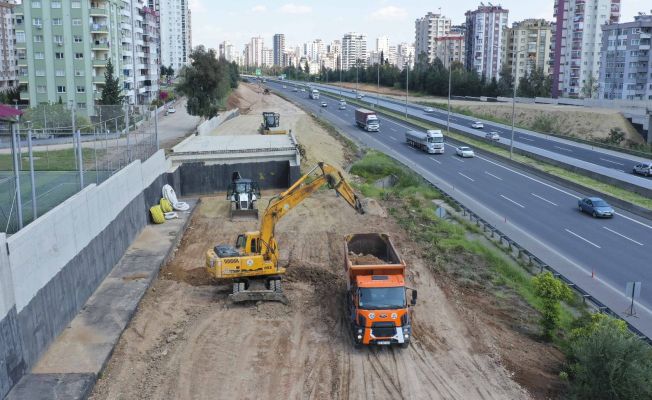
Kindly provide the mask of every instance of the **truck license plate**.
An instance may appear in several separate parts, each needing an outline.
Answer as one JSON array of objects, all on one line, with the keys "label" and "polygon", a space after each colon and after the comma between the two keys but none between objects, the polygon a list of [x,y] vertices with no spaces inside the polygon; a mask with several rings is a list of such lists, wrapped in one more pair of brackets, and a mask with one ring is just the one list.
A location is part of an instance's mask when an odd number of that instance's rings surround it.
[{"label": "truck license plate", "polygon": [[378,341],[377,344],[380,345],[389,345],[392,343],[389,341]]}]

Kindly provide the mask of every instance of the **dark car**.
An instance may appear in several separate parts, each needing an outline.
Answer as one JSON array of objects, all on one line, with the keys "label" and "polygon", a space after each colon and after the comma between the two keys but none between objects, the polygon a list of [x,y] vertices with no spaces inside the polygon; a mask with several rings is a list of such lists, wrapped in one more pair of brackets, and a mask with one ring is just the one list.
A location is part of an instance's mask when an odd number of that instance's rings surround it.
[{"label": "dark car", "polygon": [[610,218],[614,216],[615,212],[613,208],[606,202],[600,198],[596,197],[587,197],[578,201],[578,207],[580,212],[585,212],[590,214],[594,217],[603,217]]}]

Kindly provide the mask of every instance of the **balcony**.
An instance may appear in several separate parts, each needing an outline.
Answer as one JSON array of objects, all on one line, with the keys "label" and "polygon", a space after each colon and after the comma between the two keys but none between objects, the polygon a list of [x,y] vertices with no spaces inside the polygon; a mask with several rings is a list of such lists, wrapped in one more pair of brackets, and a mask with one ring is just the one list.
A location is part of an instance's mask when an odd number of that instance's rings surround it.
[{"label": "balcony", "polygon": [[95,75],[94,77],[93,75],[92,82],[95,84],[104,85],[105,83],[105,79],[104,75]]},{"label": "balcony", "polygon": [[108,42],[98,41],[94,41],[92,45],[91,44],[92,50],[109,50],[109,44]]},{"label": "balcony", "polygon": [[21,91],[20,94],[20,100],[30,100],[29,92],[25,91]]},{"label": "balcony", "polygon": [[107,61],[109,60],[105,59],[93,59],[92,62],[93,67],[106,67]]},{"label": "balcony", "polygon": [[105,24],[91,23],[89,24],[91,33],[108,33],[108,25]]},{"label": "balcony", "polygon": [[108,15],[107,9],[103,8],[90,8],[89,14],[91,15],[89,16],[99,16],[104,17]]}]

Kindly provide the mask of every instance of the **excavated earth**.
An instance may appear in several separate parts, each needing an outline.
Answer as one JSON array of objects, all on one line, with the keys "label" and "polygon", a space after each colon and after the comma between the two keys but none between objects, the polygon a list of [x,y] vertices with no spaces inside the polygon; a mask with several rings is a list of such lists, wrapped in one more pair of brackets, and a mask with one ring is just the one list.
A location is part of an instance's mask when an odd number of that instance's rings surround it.
[{"label": "excavated earth", "polygon": [[[283,284],[290,303],[231,304],[227,297],[231,289],[229,283],[212,281],[202,269],[205,251],[219,243],[232,243],[238,233],[257,228],[257,221],[229,221],[228,216],[229,205],[222,194],[202,198],[175,254],[143,299],[137,313],[124,333],[92,395],[92,400],[115,399],[511,399],[547,398],[555,363],[559,361],[552,350],[518,331],[518,319],[496,307],[487,295],[457,289],[437,275],[420,256],[421,250],[392,219],[377,201],[366,201],[367,214],[359,215],[331,191],[321,190],[292,210],[276,227],[282,262],[289,267]],[[389,234],[409,266],[408,283],[419,290],[419,300],[413,311],[414,339],[409,348],[353,348],[345,315],[344,235],[362,232],[384,232]],[[294,119],[298,126],[310,128],[297,134],[305,144],[311,160],[328,153],[331,164],[344,159],[344,150],[338,141],[304,115]],[[288,105],[275,96],[265,96],[265,110],[274,101]],[[254,111],[257,104],[254,97],[250,103]]]}]

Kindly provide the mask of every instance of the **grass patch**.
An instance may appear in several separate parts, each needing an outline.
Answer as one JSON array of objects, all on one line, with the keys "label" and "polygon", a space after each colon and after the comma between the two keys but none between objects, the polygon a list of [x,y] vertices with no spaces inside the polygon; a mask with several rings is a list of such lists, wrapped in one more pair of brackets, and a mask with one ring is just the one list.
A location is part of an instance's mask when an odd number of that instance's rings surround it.
[{"label": "grass patch", "polygon": [[[515,153],[512,158],[514,161],[531,166],[536,169],[567,180],[601,192],[647,209],[652,209],[652,199],[646,197],[632,192],[565,169]],[[477,148],[505,157],[509,157],[509,151],[495,146],[485,141],[472,138],[462,134],[452,132],[448,132],[446,135],[451,138]],[[404,116],[380,107],[383,113],[399,120],[427,129],[441,128],[433,124],[414,119],[408,119],[406,120]],[[354,102],[360,105],[363,104],[352,100],[349,102]]]},{"label": "grass patch", "polygon": [[[34,162],[34,169],[41,171],[72,171],[76,170],[76,155],[72,148],[67,149],[47,151],[37,151],[33,152]],[[13,158],[11,154],[0,154],[0,171],[13,171]],[[91,148],[82,148],[82,157],[85,163],[94,160],[94,150]],[[29,170],[29,157],[27,152],[23,152],[21,160],[21,170]]]},{"label": "grass patch", "polygon": [[[465,220],[451,221],[437,217],[432,200],[441,198],[441,193],[423,180],[412,171],[384,154],[375,151],[371,151],[352,166],[351,172],[364,180],[360,188],[364,195],[387,201],[389,213],[409,234],[411,238],[421,245],[423,257],[429,261],[435,270],[449,274],[463,287],[494,293],[498,301],[509,300],[512,296],[517,295],[538,312],[542,309],[542,301],[535,293],[532,276],[526,267],[509,258],[500,248],[487,243],[478,236],[479,229]],[[568,306],[562,307],[561,326],[564,331],[570,331],[577,312]],[[390,188],[380,189],[373,184],[376,180],[393,174],[397,179],[396,185]],[[577,302],[579,308],[581,303]]]}]

